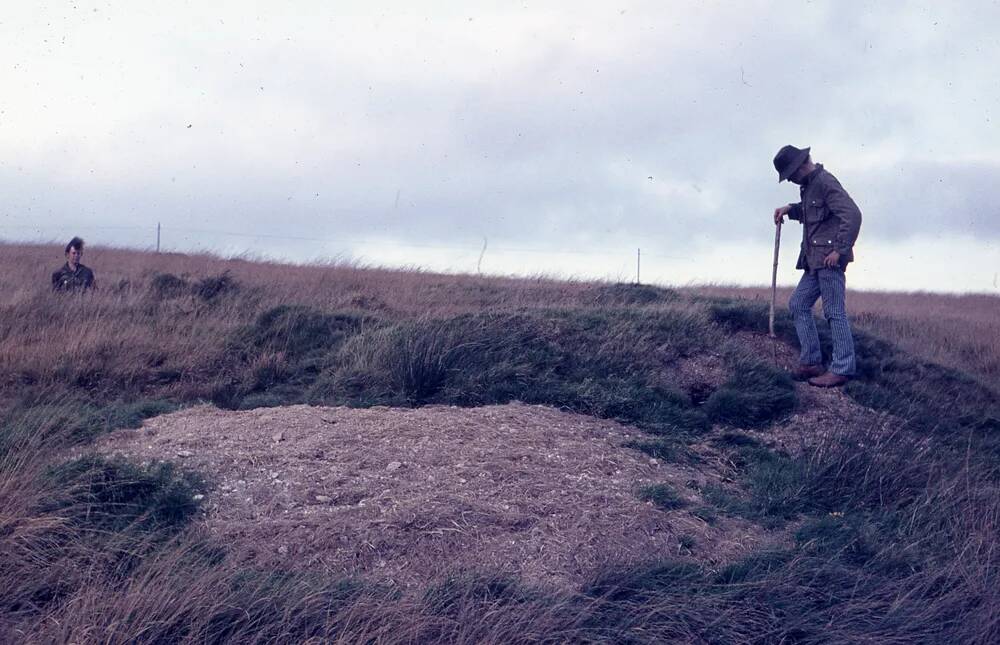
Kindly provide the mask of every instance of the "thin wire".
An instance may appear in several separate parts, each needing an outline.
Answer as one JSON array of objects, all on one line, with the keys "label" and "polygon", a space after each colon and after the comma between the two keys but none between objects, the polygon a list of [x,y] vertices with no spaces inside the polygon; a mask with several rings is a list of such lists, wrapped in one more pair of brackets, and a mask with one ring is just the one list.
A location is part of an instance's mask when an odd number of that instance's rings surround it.
[{"label": "thin wire", "polygon": [[[417,248],[435,250],[453,250],[474,253],[480,250],[471,246],[457,245],[427,244],[411,242],[401,242],[384,239],[368,238],[348,235],[335,239],[262,233],[248,233],[207,229],[180,227],[162,227],[162,233],[178,232],[227,237],[237,237],[253,239],[271,239],[330,244],[342,243],[346,241],[365,244],[378,245],[382,244],[406,248]],[[630,255],[632,251],[589,251],[561,249],[503,247],[490,247],[495,252],[513,254],[525,253],[530,254],[619,257],[625,255]],[[86,225],[74,227],[78,229],[109,230],[156,230],[152,226],[118,225]],[[67,226],[0,225],[0,229],[65,230]],[[690,260],[690,257],[646,253],[647,257],[677,260]]]}]

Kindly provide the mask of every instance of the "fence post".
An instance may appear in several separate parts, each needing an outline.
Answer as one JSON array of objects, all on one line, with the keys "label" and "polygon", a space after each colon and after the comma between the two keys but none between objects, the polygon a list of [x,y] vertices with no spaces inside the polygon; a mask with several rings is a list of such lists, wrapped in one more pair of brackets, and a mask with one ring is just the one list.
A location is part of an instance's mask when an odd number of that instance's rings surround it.
[{"label": "fence post", "polygon": [[157,222],[156,246],[156,253],[159,254],[160,252],[160,233],[161,227],[160,222]]}]

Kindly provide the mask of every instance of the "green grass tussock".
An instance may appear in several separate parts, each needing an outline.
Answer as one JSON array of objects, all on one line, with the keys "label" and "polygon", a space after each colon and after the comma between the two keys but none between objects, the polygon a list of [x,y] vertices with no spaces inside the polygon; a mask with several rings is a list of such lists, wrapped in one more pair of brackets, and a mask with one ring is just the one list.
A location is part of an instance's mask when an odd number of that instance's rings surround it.
[{"label": "green grass tussock", "polygon": [[905,419],[914,432],[933,433],[953,443],[966,441],[970,432],[977,435],[994,458],[1000,456],[1000,395],[971,377],[956,370],[918,359],[901,351],[889,342],[863,334],[857,334],[857,350],[864,359],[859,361],[859,376],[845,387],[845,391],[861,404]]},{"label": "green grass tussock", "polygon": [[92,576],[117,571],[119,576],[126,574],[151,553],[155,553],[188,526],[199,505],[193,495],[202,488],[199,478],[179,472],[170,464],[140,466],[117,459],[89,456],[68,461],[51,459],[79,440],[74,431],[42,412],[58,412],[63,420],[76,420],[70,409],[51,406],[23,411],[18,415],[8,414],[2,425],[7,449],[0,454],[0,590],[0,635],[7,621],[32,620],[61,605],[75,593],[89,585]]},{"label": "green grass tussock", "polygon": [[715,486],[707,487],[702,491],[707,501],[725,512],[760,522],[769,527],[774,528],[812,508],[812,502],[804,493],[807,485],[805,468],[802,463],[781,452],[773,451],[758,445],[743,445],[729,452],[729,458],[738,474],[742,487],[747,493],[742,494]]},{"label": "green grass tussock", "polygon": [[[1000,397],[995,390],[954,368],[934,364],[903,351],[889,341],[855,329],[854,334],[858,359],[858,373],[843,390],[861,404],[906,420],[913,431],[924,433],[934,433],[946,439],[966,440],[968,432],[977,434],[982,445],[990,450],[991,457],[1000,456]],[[708,300],[708,308],[714,322],[733,331],[766,332],[767,304],[760,300],[736,299],[715,297]],[[776,333],[788,343],[797,346],[797,339],[790,315],[783,306],[776,314]],[[821,322],[818,326],[827,361],[831,342],[827,325]]]},{"label": "green grass tussock", "polygon": [[707,348],[713,340],[711,329],[688,312],[659,311],[645,316],[622,310],[604,310],[597,312],[560,311],[507,314],[463,315],[452,319],[411,321],[374,327],[346,342],[338,359],[313,390],[312,400],[365,405],[418,405],[438,403],[468,406],[508,402],[512,400],[553,405],[577,412],[634,423],[655,433],[700,433],[709,427],[708,418],[695,406],[687,394],[670,385],[669,369],[675,361]]},{"label": "green grass tussock", "polygon": [[329,313],[298,305],[283,305],[263,311],[251,324],[238,329],[229,338],[221,361],[230,377],[228,381],[216,387],[210,397],[220,407],[233,409],[285,404],[304,401],[306,392],[343,343],[374,320],[361,312],[339,312]]},{"label": "green grass tussock", "polygon": [[174,275],[170,273],[156,273],[149,279],[149,292],[155,299],[162,300],[166,300],[179,297],[190,292],[190,284],[185,278]]},{"label": "green grass tussock", "polygon": [[119,532],[127,529],[172,534],[184,527],[198,509],[198,502],[193,498],[205,485],[192,474],[179,472],[173,464],[167,462],[140,467],[123,460],[90,455],[61,464],[51,470],[52,488],[64,492],[42,510],[64,517],[75,528],[86,531],[107,532]]},{"label": "green grass tussock", "polygon": [[217,276],[206,276],[195,283],[192,287],[192,294],[197,297],[206,302],[211,302],[223,296],[231,296],[237,294],[241,290],[241,286],[235,278],[227,270]]},{"label": "green grass tussock", "polygon": [[[961,467],[941,472],[930,455],[918,457],[926,472],[938,472],[925,482],[924,496],[900,500],[885,496],[880,504],[873,498],[867,508],[844,512],[827,512],[810,495],[817,478],[828,476],[828,469],[808,470],[804,463],[794,479],[807,485],[797,487],[809,514],[795,532],[793,547],[755,552],[717,572],[669,561],[613,570],[584,591],[606,601],[600,616],[604,628],[634,642],[653,642],[657,639],[705,642],[858,642],[870,639],[890,643],[931,642],[954,639],[958,642],[991,643],[1000,635],[1000,621],[983,607],[995,606],[1000,560],[990,542],[996,537],[999,502],[974,482],[956,483],[970,475]],[[856,480],[854,492],[844,486],[839,490],[847,496],[832,505],[843,507],[860,495],[870,482]]]},{"label": "green grass tussock", "polygon": [[655,484],[643,488],[639,491],[638,495],[641,500],[653,502],[659,508],[666,510],[673,510],[685,507],[689,504],[668,484]]},{"label": "green grass tussock", "polygon": [[681,295],[675,290],[651,285],[630,283],[617,283],[593,287],[590,291],[593,295],[593,302],[600,306],[620,307],[625,306],[647,306],[675,302],[681,299]]},{"label": "green grass tussock", "polygon": [[746,428],[762,427],[789,414],[796,406],[795,385],[788,374],[761,361],[743,358],[736,361],[732,377],[709,396],[704,405],[705,412],[713,421]]},{"label": "green grass tussock", "polygon": [[173,401],[154,399],[142,399],[130,401],[113,401],[105,405],[95,405],[79,400],[56,398],[43,393],[43,396],[24,399],[13,405],[0,417],[0,454],[23,447],[26,442],[36,444],[48,435],[58,436],[60,441],[70,444],[84,443],[104,433],[123,428],[139,428],[145,419],[175,411],[181,406]]},{"label": "green grass tussock", "polygon": [[337,312],[329,313],[298,305],[282,305],[262,312],[252,324],[236,332],[229,349],[238,353],[241,359],[245,360],[252,354],[259,352],[280,352],[293,359],[307,359],[325,354],[337,348],[348,337],[358,332],[368,319],[365,314],[357,312]]},{"label": "green grass tussock", "polygon": [[[745,331],[761,333],[768,333],[768,304],[762,301],[712,297],[703,299],[713,322],[730,331]],[[777,322],[779,317],[775,317]]]},{"label": "green grass tussock", "polygon": [[211,275],[203,277],[192,282],[186,276],[179,276],[169,273],[156,273],[149,279],[148,288],[149,295],[155,300],[161,301],[175,299],[184,296],[192,296],[204,302],[211,302],[222,296],[238,294],[241,290],[241,286],[228,270],[216,275]]}]

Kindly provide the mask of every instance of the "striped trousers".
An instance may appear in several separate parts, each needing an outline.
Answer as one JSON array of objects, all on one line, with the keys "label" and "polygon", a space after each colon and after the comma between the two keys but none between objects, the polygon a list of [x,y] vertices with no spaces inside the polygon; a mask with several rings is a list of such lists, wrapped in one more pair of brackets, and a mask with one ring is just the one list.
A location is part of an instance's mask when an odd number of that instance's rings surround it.
[{"label": "striped trousers", "polygon": [[828,371],[845,376],[855,375],[856,361],[853,337],[846,312],[845,301],[846,278],[842,269],[823,269],[805,271],[790,299],[789,305],[801,347],[800,362],[804,365],[821,365],[823,361],[819,337],[812,309],[817,299],[822,298],[823,313],[830,326],[833,345],[832,360]]}]

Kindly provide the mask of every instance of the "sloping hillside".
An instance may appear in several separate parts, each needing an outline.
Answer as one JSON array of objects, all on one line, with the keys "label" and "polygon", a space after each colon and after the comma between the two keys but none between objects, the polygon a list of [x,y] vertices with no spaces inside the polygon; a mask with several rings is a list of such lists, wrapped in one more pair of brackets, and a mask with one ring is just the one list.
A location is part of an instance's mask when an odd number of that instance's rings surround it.
[{"label": "sloping hillside", "polygon": [[[0,468],[0,636],[20,641],[211,642],[330,639],[400,642],[566,641],[855,642],[994,641],[999,634],[996,543],[1000,507],[996,484],[1000,401],[988,359],[969,372],[949,357],[985,350],[980,338],[934,355],[908,352],[892,338],[859,331],[861,373],[843,390],[819,391],[791,382],[782,369],[795,361],[789,322],[781,315],[779,342],[765,338],[765,301],[707,290],[440,275],[344,267],[303,267],[93,249],[101,291],[67,297],[47,291],[45,247],[4,247],[0,301],[3,425]],[[995,301],[978,299],[969,330]]]}]

